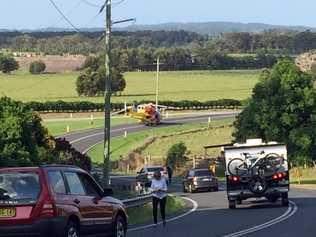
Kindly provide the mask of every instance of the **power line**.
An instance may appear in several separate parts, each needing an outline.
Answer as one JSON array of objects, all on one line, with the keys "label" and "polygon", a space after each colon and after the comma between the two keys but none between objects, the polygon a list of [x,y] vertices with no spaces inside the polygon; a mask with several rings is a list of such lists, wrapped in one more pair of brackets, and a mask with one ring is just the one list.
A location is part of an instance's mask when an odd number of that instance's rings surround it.
[{"label": "power line", "polygon": [[[80,1],[65,14],[65,15],[69,15],[75,10],[80,7],[81,4],[83,3],[82,0],[78,0]],[[61,16],[61,17],[58,21],[58,22],[53,25],[55,26],[61,22],[61,21],[65,19]]]},{"label": "power line", "polygon": [[92,3],[87,0],[80,0],[83,2],[88,5],[92,7],[99,8],[102,6],[100,5],[99,5]]},{"label": "power line", "polygon": [[54,7],[59,13],[63,18],[76,32],[80,32],[78,28],[74,26],[74,25],[67,17],[59,8],[53,0],[48,0]]}]

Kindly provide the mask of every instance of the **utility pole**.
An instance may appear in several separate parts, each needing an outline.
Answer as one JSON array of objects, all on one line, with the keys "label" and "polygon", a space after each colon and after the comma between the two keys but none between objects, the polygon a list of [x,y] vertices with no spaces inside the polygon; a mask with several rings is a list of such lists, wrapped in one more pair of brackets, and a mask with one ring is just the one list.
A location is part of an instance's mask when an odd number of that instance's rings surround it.
[{"label": "utility pole", "polygon": [[105,68],[106,72],[105,85],[105,91],[104,95],[105,103],[104,107],[105,111],[104,116],[105,116],[104,129],[104,151],[103,172],[103,178],[102,180],[103,186],[108,187],[110,184],[109,180],[110,162],[110,119],[111,113],[110,115],[111,107],[111,33],[112,23],[111,16],[112,0],[107,0],[105,4],[106,6],[106,13],[105,46]]},{"label": "utility pole", "polygon": [[158,110],[159,102],[158,104],[159,96],[159,81],[160,65],[160,58],[158,55],[157,60],[157,67],[156,82],[156,110]]},{"label": "utility pole", "polygon": [[109,177],[110,169],[110,155],[111,151],[110,147],[111,125],[111,93],[112,95],[111,88],[112,75],[111,70],[112,65],[111,62],[111,48],[112,50],[111,41],[112,25],[117,24],[133,21],[137,20],[134,18],[113,22],[112,21],[112,15],[111,17],[112,9],[112,0],[106,0],[105,4],[101,7],[100,13],[106,8],[105,36],[105,68],[106,72],[105,79],[105,83],[104,102],[105,100],[104,109],[104,114],[105,118],[104,123],[104,139],[103,168],[103,172],[102,183],[104,187],[108,187],[110,184],[110,175]]}]

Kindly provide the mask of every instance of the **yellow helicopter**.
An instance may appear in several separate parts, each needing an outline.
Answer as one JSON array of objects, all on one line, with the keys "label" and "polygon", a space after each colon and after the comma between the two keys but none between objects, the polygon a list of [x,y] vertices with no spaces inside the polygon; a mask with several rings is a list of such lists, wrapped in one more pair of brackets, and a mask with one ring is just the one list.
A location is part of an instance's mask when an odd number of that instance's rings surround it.
[{"label": "yellow helicopter", "polygon": [[156,105],[152,103],[148,103],[150,104],[141,104],[137,106],[126,106],[125,109],[115,113],[116,114],[125,114],[133,118],[138,120],[142,123],[148,126],[156,126],[160,124],[162,119],[160,109],[158,108],[166,108],[166,106]]}]

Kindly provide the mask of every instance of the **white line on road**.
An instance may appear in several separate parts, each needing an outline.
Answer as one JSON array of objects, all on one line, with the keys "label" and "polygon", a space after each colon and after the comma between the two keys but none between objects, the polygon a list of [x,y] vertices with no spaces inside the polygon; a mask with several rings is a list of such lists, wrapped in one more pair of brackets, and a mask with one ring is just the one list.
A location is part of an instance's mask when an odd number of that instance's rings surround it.
[{"label": "white line on road", "polygon": [[[70,144],[73,144],[86,139],[97,136],[102,135],[105,133],[103,132],[99,132],[101,133],[97,133],[86,136],[70,141]],[[131,129],[139,128],[143,127],[143,125],[140,125],[136,126],[126,128],[116,129],[115,129],[110,132],[114,132],[125,131]]]},{"label": "white line on road", "polygon": [[[193,204],[193,208],[189,210],[189,211],[181,215],[168,219],[167,218],[167,222],[172,222],[182,218],[196,211],[198,207],[198,203],[192,199],[191,199],[187,197],[181,197],[184,199],[192,203]],[[141,230],[147,229],[155,226],[154,224],[150,224],[150,225],[143,226],[129,229],[128,232],[138,231]],[[157,223],[160,224],[162,224],[162,222]]]},{"label": "white line on road", "polygon": [[237,237],[244,236],[248,234],[262,230],[281,222],[288,219],[294,215],[297,211],[298,209],[297,205],[294,202],[290,202],[290,205],[286,212],[282,215],[278,217],[260,225],[244,230],[230,234],[223,236],[226,237]]}]

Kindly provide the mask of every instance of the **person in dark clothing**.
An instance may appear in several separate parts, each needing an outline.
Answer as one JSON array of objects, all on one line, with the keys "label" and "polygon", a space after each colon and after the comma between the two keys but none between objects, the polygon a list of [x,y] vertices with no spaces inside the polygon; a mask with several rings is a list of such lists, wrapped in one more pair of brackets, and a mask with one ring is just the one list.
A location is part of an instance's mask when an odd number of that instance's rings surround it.
[{"label": "person in dark clothing", "polygon": [[167,170],[169,182],[170,185],[172,181],[172,179],[173,171],[171,167],[168,165],[167,166]]}]

